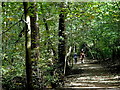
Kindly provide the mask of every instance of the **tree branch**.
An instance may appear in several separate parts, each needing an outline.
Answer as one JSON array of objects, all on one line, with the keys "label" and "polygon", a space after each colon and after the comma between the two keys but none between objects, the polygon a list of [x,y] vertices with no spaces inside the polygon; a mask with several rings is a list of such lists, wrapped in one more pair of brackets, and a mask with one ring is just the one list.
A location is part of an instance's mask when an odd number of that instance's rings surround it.
[{"label": "tree branch", "polygon": [[5,31],[1,33],[0,34],[1,35],[9,31],[12,27],[16,25],[20,22],[23,21],[22,19],[20,20],[11,26],[9,27],[11,28],[9,28]]},{"label": "tree branch", "polygon": [[1,33],[0,34],[1,35],[7,32],[14,26],[18,24],[20,22],[25,20],[21,19],[23,18],[23,15],[22,15],[20,20],[11,26],[9,27],[11,28],[9,28],[5,31]]}]

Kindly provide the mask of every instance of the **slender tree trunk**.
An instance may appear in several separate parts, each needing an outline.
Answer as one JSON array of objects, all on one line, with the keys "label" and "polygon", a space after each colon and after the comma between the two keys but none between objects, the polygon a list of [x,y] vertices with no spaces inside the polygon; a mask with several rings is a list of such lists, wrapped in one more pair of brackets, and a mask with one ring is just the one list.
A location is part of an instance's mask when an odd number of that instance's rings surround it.
[{"label": "slender tree trunk", "polygon": [[[45,15],[43,13],[43,20],[45,27],[47,35],[46,36],[47,39],[45,44],[47,48],[47,52],[50,53],[50,48],[51,42],[49,38],[49,33],[50,35],[49,28]],[[41,10],[44,12],[42,4],[41,5]],[[47,56],[48,56],[48,55],[47,54]]]},{"label": "slender tree trunk", "polygon": [[[57,58],[56,55],[57,57],[57,53],[54,48],[52,44],[52,40],[51,42],[49,35],[50,35],[49,27],[47,21],[47,20],[44,14],[43,15],[43,20],[45,27],[47,35],[46,37],[47,39],[45,44],[47,48],[47,52],[50,53],[52,53],[50,51],[51,49],[55,58],[54,57],[53,61],[54,63]],[[41,5],[41,10],[44,12],[42,4]]]},{"label": "slender tree trunk", "polygon": [[39,58],[39,41],[38,43],[39,37],[39,29],[37,23],[37,15],[36,11],[37,13],[36,3],[32,3],[31,6],[32,10],[31,11],[32,15],[30,15],[31,27],[31,50],[33,51],[32,54],[31,58],[33,59],[37,59],[35,61],[37,62]]},{"label": "slender tree trunk", "polygon": [[[2,27],[0,27],[0,44],[1,42],[0,47],[0,51],[1,55],[3,52],[2,51],[3,47],[2,44],[2,40],[3,38],[1,32],[2,34]],[[0,81],[3,81],[2,80],[2,72],[0,72]],[[2,66],[2,57],[0,57],[0,66]],[[0,13],[0,23],[2,23],[2,19],[1,21],[2,17],[1,19],[2,15]],[[0,82],[0,90],[2,90],[2,83]],[[4,7],[3,6],[2,4],[4,3],[0,3],[0,7]],[[1,12],[2,12],[1,8],[0,11]]]},{"label": "slender tree trunk", "polygon": [[46,46],[47,44],[47,50],[49,54],[50,52],[50,48],[51,42],[49,38],[49,33],[50,35],[48,25],[46,19],[47,18],[43,18],[43,22],[44,21],[47,34],[47,41]]},{"label": "slender tree trunk", "polygon": [[[6,53],[6,52],[8,45],[8,41],[4,39],[4,36],[6,36],[6,34],[5,32],[2,36],[2,52],[5,53]],[[8,7],[7,3],[3,2],[2,3],[2,12],[4,13],[2,13],[5,17],[6,19],[7,17],[7,13],[6,9],[3,8]],[[8,22],[6,21],[5,20],[4,27],[1,28],[4,30],[4,28],[8,27]],[[4,32],[4,31],[3,30],[3,32]]]},{"label": "slender tree trunk", "polygon": [[30,14],[31,12],[30,18],[31,24],[30,22],[31,26],[31,53],[32,65],[33,69],[32,67],[33,72],[35,72],[33,76],[34,76],[34,80],[33,81],[35,80],[35,83],[33,85],[39,86],[40,89],[40,83],[39,82],[40,78],[39,75],[40,77],[38,70],[39,72],[37,65],[38,67],[39,53],[39,30],[37,20],[37,4],[35,3],[31,3],[31,5],[30,3],[31,9]]},{"label": "slender tree trunk", "polygon": [[26,72],[27,84],[26,87],[27,85],[27,90],[33,90],[32,79],[32,70],[31,57],[31,35],[30,22],[30,17],[28,13],[28,2],[23,2],[24,9],[25,21],[25,43],[26,57],[25,56],[26,64]]},{"label": "slender tree trunk", "polygon": [[59,17],[59,38],[58,51],[58,60],[60,61],[58,61],[62,70],[62,74],[63,72],[63,71],[65,63],[66,47],[66,41],[65,28],[65,14],[64,7],[64,3],[61,3],[61,9]]}]

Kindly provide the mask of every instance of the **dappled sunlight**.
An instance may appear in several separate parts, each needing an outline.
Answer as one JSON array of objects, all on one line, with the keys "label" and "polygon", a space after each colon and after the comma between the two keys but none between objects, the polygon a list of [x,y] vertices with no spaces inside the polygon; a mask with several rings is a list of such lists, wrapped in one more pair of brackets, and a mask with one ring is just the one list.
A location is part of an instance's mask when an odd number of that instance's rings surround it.
[{"label": "dappled sunlight", "polygon": [[82,64],[83,68],[81,69],[99,69],[103,67],[98,66],[100,67],[96,66],[98,67],[94,66],[86,65],[87,66],[83,65]]},{"label": "dappled sunlight", "polygon": [[[120,0],[107,0],[111,2],[106,2],[106,0],[55,0],[56,2],[52,0],[40,0],[43,2],[37,2],[37,0],[23,0],[27,2],[12,2],[15,1],[21,1],[19,0],[1,0],[1,18],[0,16],[2,30],[0,30],[0,56],[2,64],[1,71],[2,71],[1,76],[2,76],[1,80],[2,88],[4,88],[0,90],[45,90],[48,88],[54,90],[60,90],[58,88],[68,88],[85,88],[101,88],[115,88],[120,87]],[[67,90],[71,90],[71,89],[64,89]]]},{"label": "dappled sunlight", "polygon": [[68,87],[70,88],[66,87],[64,88],[70,89],[68,88],[72,89],[77,90],[75,89],[79,90],[79,88],[86,90],[85,89],[87,90],[94,89],[96,90],[97,89],[101,90],[106,89],[106,88],[112,90],[110,89],[119,90],[119,87],[118,89],[115,87],[96,87],[90,86],[88,87]]},{"label": "dappled sunlight", "polygon": [[83,64],[85,65],[81,65],[84,66],[90,66],[87,64]]},{"label": "dappled sunlight", "polygon": [[94,60],[92,64],[92,59],[89,64],[89,60],[84,61],[88,63],[81,63],[80,61],[76,62],[78,63],[74,65],[74,68],[77,68],[74,70],[78,70],[80,73],[80,70],[84,70],[83,71],[80,75],[79,73],[77,74],[72,75],[68,76],[67,77],[65,83],[65,87],[76,88],[116,88],[120,87],[120,76],[118,75],[114,75],[110,74],[107,70],[100,65],[98,64],[93,64],[94,62]]},{"label": "dappled sunlight", "polygon": [[72,82],[68,85],[73,86],[94,86],[92,87],[96,86],[93,84],[81,83],[76,83]]}]

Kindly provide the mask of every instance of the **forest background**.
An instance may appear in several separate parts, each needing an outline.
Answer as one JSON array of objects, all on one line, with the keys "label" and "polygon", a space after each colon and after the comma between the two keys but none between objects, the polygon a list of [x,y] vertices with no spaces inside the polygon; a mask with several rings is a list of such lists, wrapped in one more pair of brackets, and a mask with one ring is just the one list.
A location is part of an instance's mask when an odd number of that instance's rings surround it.
[{"label": "forest background", "polygon": [[10,89],[19,88],[23,89],[24,88],[53,88],[63,86],[64,76],[68,74],[70,69],[73,65],[73,55],[76,51],[78,55],[83,47],[88,58],[95,59],[99,60],[101,62],[109,60],[110,66],[114,65],[119,66],[120,64],[120,35],[120,2],[72,2],[74,3],[68,2],[67,3],[61,2],[36,2],[38,3],[32,2],[2,2],[1,7],[2,5],[2,17],[0,18],[2,23],[2,28],[0,32],[1,46],[0,51],[2,66],[1,70],[2,72],[2,80],[3,88]]}]

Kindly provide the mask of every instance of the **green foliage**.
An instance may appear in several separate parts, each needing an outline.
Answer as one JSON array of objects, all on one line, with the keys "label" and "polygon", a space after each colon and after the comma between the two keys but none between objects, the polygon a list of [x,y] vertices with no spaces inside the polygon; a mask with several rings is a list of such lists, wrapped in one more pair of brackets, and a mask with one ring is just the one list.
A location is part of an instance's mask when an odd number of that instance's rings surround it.
[{"label": "green foliage", "polygon": [[[4,88],[9,88],[10,90],[16,88],[25,88],[25,80],[22,79],[25,79],[25,67],[23,66],[23,62],[19,62],[19,64],[17,60],[17,62],[12,65],[14,66],[12,66],[8,64],[4,64],[6,65],[2,66],[2,76],[3,74],[2,79],[2,84]],[[19,80],[17,79],[22,78]]]},{"label": "green foliage", "polygon": [[[76,52],[79,54],[81,48],[85,48],[87,56],[93,58],[94,55],[95,59],[104,60],[108,58],[118,61],[119,61],[120,42],[120,2],[76,2],[72,3],[68,2],[70,3],[65,3],[66,7],[64,8],[66,16],[65,20],[66,30],[64,33],[65,34],[67,38],[66,40],[67,44],[66,43],[67,49],[67,51],[71,45],[72,47],[72,52],[70,56],[71,61],[73,57],[73,53]],[[24,21],[23,12],[24,11],[22,3],[12,2],[6,2],[8,3],[3,3],[2,12],[3,21],[2,24],[3,30],[2,39],[2,54],[0,54],[2,57],[2,65],[3,85],[4,87],[8,87],[10,89],[22,87],[23,86],[20,86],[22,81],[24,81],[25,75],[25,45],[24,30],[22,33],[21,32],[23,30],[24,26],[23,22],[19,22],[18,24],[14,25],[14,24],[19,21],[22,17],[23,21]],[[59,85],[60,79],[62,75],[60,75],[60,71],[57,69],[59,65],[56,63],[58,58],[58,49],[59,39],[58,35],[59,17],[61,6],[60,8],[60,3],[54,2],[40,2],[38,3],[37,4],[37,9],[38,19],[37,21],[39,29],[39,37],[40,35],[39,43],[40,47],[39,49],[40,55],[38,63],[36,67],[40,72],[39,71],[40,76],[37,76],[41,79],[40,83],[42,87],[46,87],[51,88],[53,84]],[[18,77],[22,78],[19,83],[15,82],[13,82],[16,77]],[[48,30],[46,30],[46,28],[45,24],[49,25],[48,26]],[[22,37],[20,37],[19,38],[20,32]],[[14,26],[10,29],[10,28],[13,24]],[[83,45],[86,43],[87,47]],[[30,13],[30,15],[34,15],[32,14]],[[33,10],[32,8],[31,11]],[[43,20],[45,19],[46,21]]]},{"label": "green foliage", "polygon": [[38,68],[42,71],[40,71],[42,78],[41,76],[42,82],[41,81],[42,87],[49,88],[53,88],[54,87],[53,84],[56,85],[58,84],[59,86],[59,81],[58,83],[59,79],[59,76],[57,72],[56,71],[56,67],[57,66],[53,65],[51,58],[50,60],[46,60],[41,58],[39,60]]}]

